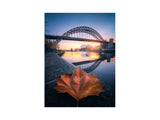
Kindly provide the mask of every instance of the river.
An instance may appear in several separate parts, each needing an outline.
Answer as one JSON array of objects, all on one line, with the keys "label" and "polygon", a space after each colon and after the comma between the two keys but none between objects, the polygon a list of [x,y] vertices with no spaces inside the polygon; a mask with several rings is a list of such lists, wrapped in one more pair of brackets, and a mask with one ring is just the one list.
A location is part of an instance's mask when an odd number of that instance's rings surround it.
[{"label": "river", "polygon": [[86,51],[82,52],[65,52],[61,57],[71,64],[75,65],[76,68],[80,66],[80,68],[85,70],[89,74],[91,74],[96,73],[98,78],[99,78],[101,83],[105,84],[105,88],[104,88],[106,92],[105,92],[104,96],[107,97],[103,100],[104,102],[104,103],[102,102],[100,103],[104,105],[100,105],[98,106],[103,106],[114,107],[115,105],[115,53],[102,53],[100,54],[96,52],[91,52]]}]

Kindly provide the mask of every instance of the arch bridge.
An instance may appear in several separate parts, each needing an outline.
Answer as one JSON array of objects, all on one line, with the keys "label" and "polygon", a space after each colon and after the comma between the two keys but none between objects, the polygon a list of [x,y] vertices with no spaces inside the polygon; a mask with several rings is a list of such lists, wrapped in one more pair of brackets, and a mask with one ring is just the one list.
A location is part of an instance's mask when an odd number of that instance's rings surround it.
[{"label": "arch bridge", "polygon": [[[48,39],[56,39],[58,43],[59,42],[62,40],[68,40],[79,41],[94,42],[102,43],[102,47],[104,48],[105,47],[107,42],[106,42],[100,34],[94,29],[90,27],[84,26],[80,26],[73,28],[69,30],[60,36],[58,35],[46,35],[44,36]],[[91,38],[93,39],[87,38],[83,38],[79,35],[82,33],[85,33],[93,37]]]}]

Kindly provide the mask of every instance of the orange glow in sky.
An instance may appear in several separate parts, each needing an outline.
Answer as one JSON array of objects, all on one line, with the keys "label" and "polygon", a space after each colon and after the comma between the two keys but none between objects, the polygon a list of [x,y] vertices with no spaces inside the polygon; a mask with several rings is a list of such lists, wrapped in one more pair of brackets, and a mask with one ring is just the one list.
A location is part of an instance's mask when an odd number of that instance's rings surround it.
[{"label": "orange glow in sky", "polygon": [[94,42],[96,43],[92,42],[88,42],[74,41],[61,41],[59,44],[60,49],[63,50],[71,50],[71,47],[74,51],[75,48],[81,48],[81,45],[88,45],[86,44],[93,46],[93,47],[96,46],[100,46],[100,43]]},{"label": "orange glow in sky", "polygon": [[[90,45],[94,47],[96,46],[100,46],[100,43],[94,42],[88,42],[76,41],[62,40],[59,44],[59,49],[64,50],[71,50],[71,47],[74,51],[75,48],[80,48],[82,44],[83,45]],[[104,39],[109,42],[109,38],[108,39]],[[113,43],[115,43],[115,39],[114,38]]]}]

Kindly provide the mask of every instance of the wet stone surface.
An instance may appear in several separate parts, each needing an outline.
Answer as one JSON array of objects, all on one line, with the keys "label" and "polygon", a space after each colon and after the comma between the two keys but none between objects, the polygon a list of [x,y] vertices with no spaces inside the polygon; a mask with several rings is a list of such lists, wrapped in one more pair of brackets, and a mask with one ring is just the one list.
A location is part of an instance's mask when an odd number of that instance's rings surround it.
[{"label": "wet stone surface", "polygon": [[58,77],[59,77],[65,73],[72,72],[75,68],[74,66],[70,64],[66,61],[64,60],[60,57],[54,53],[47,53],[45,56],[45,82],[47,82],[53,80],[54,80]]},{"label": "wet stone surface", "polygon": [[[45,86],[45,107],[77,107],[77,101],[71,96],[67,93],[59,93],[53,88],[56,86],[56,82]],[[89,96],[80,100],[78,103],[78,107],[113,107],[115,106],[115,102],[113,98],[113,94],[110,89],[107,88],[107,86],[104,86],[104,90],[106,91],[99,94],[101,95],[97,96]]]}]

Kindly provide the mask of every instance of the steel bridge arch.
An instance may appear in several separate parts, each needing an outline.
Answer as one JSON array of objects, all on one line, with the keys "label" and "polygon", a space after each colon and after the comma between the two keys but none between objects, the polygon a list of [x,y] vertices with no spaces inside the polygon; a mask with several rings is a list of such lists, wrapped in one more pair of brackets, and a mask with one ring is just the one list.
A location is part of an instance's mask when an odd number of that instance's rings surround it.
[{"label": "steel bridge arch", "polygon": [[100,41],[105,41],[103,38],[97,31],[90,27],[84,26],[80,26],[73,28],[64,33],[62,36],[70,36],[71,34],[78,33],[85,33],[89,34],[95,38]]},{"label": "steel bridge arch", "polygon": [[[81,66],[81,70],[82,69],[88,73],[92,72],[94,70],[100,65],[102,61],[107,60],[107,62],[110,62],[110,59],[114,57],[116,55],[112,53],[108,53],[104,55],[101,55],[101,57],[95,61],[90,61],[92,62],[91,63],[93,62],[93,65],[92,63],[88,68],[88,66],[84,68]],[[76,66],[78,65],[82,65],[87,63],[78,64],[76,65],[75,63],[71,63]],[[78,63],[78,62],[77,61],[77,63]],[[89,61],[89,63],[90,63],[90,62]]]}]

